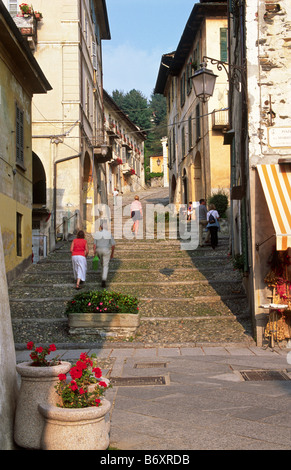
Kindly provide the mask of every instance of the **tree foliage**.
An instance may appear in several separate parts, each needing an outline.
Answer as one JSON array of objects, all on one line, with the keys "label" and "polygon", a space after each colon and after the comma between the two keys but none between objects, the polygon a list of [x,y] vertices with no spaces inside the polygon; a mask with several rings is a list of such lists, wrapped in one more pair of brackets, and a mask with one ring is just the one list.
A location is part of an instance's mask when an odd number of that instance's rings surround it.
[{"label": "tree foliage", "polygon": [[115,102],[130,119],[136,125],[142,130],[148,132],[150,128],[151,124],[150,117],[150,111],[146,97],[143,96],[142,93],[134,89],[129,92],[125,93],[122,91],[114,90],[112,93],[112,97]]},{"label": "tree foliage", "polygon": [[143,131],[146,133],[147,137],[145,144],[145,162],[146,176],[148,176],[147,171],[149,171],[149,157],[152,155],[162,154],[162,148],[161,139],[165,136],[167,136],[167,117],[166,100],[164,96],[159,94],[158,95],[152,94],[149,101],[147,99],[140,91],[134,89],[126,93],[119,90],[114,90],[112,93],[112,97],[115,102],[131,120],[136,125]]}]

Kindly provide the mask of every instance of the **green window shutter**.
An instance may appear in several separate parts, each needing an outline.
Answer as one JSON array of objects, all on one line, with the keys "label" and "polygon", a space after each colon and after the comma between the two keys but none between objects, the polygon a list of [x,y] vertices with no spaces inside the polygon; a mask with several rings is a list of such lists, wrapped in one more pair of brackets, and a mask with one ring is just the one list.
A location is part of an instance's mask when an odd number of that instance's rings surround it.
[{"label": "green window shutter", "polygon": [[227,62],[228,60],[227,41],[227,28],[220,28],[220,60],[224,62]]}]

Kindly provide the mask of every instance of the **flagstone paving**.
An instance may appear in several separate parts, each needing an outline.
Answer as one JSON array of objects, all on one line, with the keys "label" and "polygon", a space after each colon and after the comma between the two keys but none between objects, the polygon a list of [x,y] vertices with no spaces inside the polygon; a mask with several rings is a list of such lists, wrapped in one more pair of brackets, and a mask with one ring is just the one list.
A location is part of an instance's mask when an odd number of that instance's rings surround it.
[{"label": "flagstone paving", "polygon": [[[228,256],[228,238],[220,236],[217,251],[208,246],[190,251],[180,249],[180,240],[116,240],[115,259],[111,262],[107,289],[137,296],[140,300],[141,324],[135,337],[129,340],[145,346],[156,344],[172,345],[180,343],[194,345],[201,343],[252,343],[252,329],[246,298],[242,284],[241,274],[233,269],[232,263]],[[71,242],[60,242],[56,251],[41,262],[32,266],[9,286],[10,304],[15,343],[22,344],[32,339],[36,342],[75,343],[98,342],[100,338],[75,337],[68,334],[67,319],[65,315],[66,302],[76,294],[74,284],[69,248]],[[95,289],[100,290],[100,273],[92,270],[92,239],[88,236],[91,256],[88,260],[88,274],[83,290]],[[140,193],[143,205],[150,200],[167,202],[165,189],[160,189]],[[125,204],[133,197],[126,197]],[[118,340],[110,340],[114,343]]]}]

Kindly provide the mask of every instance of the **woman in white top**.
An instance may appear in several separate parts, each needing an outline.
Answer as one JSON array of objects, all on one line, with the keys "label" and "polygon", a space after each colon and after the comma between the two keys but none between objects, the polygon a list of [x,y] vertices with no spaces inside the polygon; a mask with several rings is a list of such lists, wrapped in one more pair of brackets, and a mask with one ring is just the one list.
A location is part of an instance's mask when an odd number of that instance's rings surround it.
[{"label": "woman in white top", "polygon": [[210,204],[209,206],[209,210],[207,214],[207,223],[208,221],[207,228],[209,229],[211,238],[211,245],[214,250],[218,244],[218,237],[219,223],[218,221],[220,217],[219,214],[216,209],[214,204]]},{"label": "woman in white top", "polygon": [[138,230],[139,226],[139,220],[141,220],[143,215],[142,210],[142,206],[140,201],[139,200],[139,196],[137,195],[136,194],[135,199],[131,204],[131,208],[130,206],[131,212],[131,217],[134,222],[132,229],[132,233],[133,232],[135,237],[137,237]]}]

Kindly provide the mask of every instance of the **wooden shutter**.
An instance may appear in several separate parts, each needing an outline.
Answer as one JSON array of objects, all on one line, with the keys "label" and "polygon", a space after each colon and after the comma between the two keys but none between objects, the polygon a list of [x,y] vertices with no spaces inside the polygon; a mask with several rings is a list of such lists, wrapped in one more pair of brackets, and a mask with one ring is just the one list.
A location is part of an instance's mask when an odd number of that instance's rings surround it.
[{"label": "wooden shutter", "polygon": [[18,106],[16,104],[16,162],[21,164],[22,166],[24,162],[24,138],[23,123],[24,113],[20,110]]},{"label": "wooden shutter", "polygon": [[227,28],[220,28],[220,60],[224,62],[228,62],[227,40]]}]

